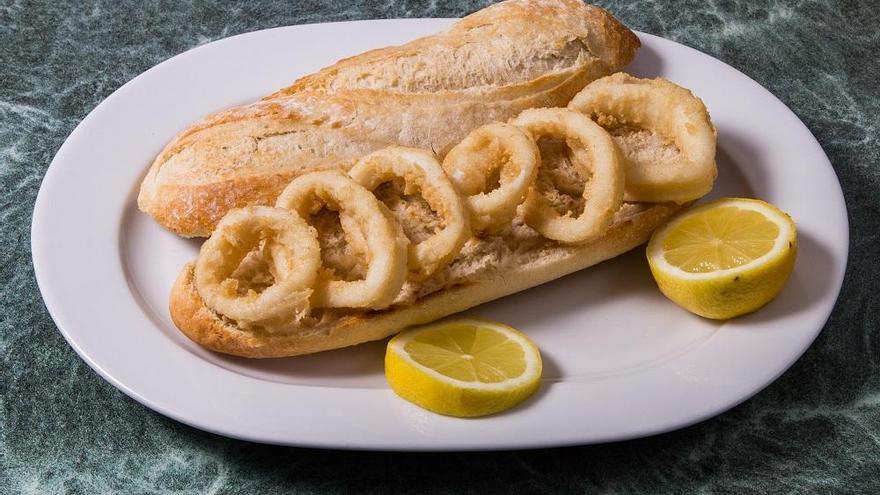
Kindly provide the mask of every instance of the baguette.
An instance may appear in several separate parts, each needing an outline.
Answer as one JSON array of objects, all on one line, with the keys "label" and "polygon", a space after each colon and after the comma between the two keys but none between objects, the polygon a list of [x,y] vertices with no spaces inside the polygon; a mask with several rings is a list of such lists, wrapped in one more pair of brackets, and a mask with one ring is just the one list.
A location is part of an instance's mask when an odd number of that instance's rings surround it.
[{"label": "baguette", "polygon": [[[443,289],[411,301],[379,311],[346,312],[339,310],[329,310],[312,325],[299,327],[294,333],[276,333],[241,328],[234,322],[222,317],[205,305],[194,284],[192,262],[186,265],[173,286],[170,299],[170,313],[175,325],[193,341],[211,350],[251,358],[287,357],[339,348],[388,337],[409,326],[429,322],[544,283],[615,257],[645,242],[653,231],[671,217],[680,207],[673,204],[625,204],[606,233],[596,241],[580,245],[563,245],[529,237],[533,231],[521,225],[517,226],[519,231],[481,239],[473,238],[460,257],[448,268]],[[520,245],[533,242],[524,249],[518,248],[515,237]]]},{"label": "baguette", "polygon": [[590,81],[620,70],[631,61],[639,44],[638,38],[603,9],[574,0],[508,0],[465,17],[447,31],[399,46],[370,51],[341,61],[255,103],[225,110],[210,116],[177,135],[156,158],[143,181],[138,198],[138,207],[166,228],[184,237],[206,237],[229,209],[242,206],[271,204],[282,189],[299,174],[321,168],[350,166],[353,159],[390,144],[431,149],[441,157],[473,128],[492,121],[505,121],[527,108],[563,106]]}]

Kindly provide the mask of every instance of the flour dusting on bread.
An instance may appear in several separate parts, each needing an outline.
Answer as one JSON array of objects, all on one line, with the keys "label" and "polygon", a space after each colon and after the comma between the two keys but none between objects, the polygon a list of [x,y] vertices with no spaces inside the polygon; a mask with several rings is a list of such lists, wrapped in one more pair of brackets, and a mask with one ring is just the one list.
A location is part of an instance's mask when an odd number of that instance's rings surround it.
[{"label": "flour dusting on bread", "polygon": [[374,50],[340,61],[260,101],[217,112],[180,133],[156,158],[142,184],[138,200],[139,208],[166,228],[185,237],[207,237],[228,209],[252,205],[271,205],[285,184],[304,172],[323,167],[343,167],[355,158],[392,144],[433,150],[441,157],[473,129],[495,120],[504,122],[528,108],[563,106],[589,82],[622,69],[633,57],[639,45],[638,38],[603,9],[575,0],[515,0],[502,2],[460,20],[447,31],[399,46]]}]

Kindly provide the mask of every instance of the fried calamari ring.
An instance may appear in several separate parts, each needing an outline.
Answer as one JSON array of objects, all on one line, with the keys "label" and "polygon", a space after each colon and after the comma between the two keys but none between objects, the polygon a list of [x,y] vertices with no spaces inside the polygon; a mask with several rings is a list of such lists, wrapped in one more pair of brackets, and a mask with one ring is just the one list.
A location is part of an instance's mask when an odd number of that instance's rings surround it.
[{"label": "fried calamari ring", "polygon": [[453,259],[471,235],[468,213],[464,202],[436,159],[431,153],[420,149],[391,146],[372,153],[360,159],[349,172],[350,176],[369,191],[373,191],[381,184],[397,178],[404,179],[404,194],[420,194],[431,208],[443,219],[443,226],[429,237],[417,243],[410,243],[409,248],[408,265],[414,278],[421,279],[426,278]]},{"label": "fried calamari ring", "polygon": [[367,253],[367,269],[363,280],[348,281],[319,277],[315,284],[312,304],[316,307],[336,307],[381,309],[388,306],[398,294],[406,278],[407,240],[385,207],[373,194],[344,174],[336,171],[321,171],[305,174],[293,180],[277,198],[276,207],[295,211],[304,218],[308,218],[319,209],[322,204],[331,209],[339,212],[341,223],[345,228],[357,227],[359,231],[352,237],[360,239]]},{"label": "fried calamari ring", "polygon": [[717,175],[715,162],[716,132],[704,103],[689,91],[662,78],[652,80],[638,79],[622,72],[594,81],[580,92],[568,105],[570,109],[583,113],[611,132],[624,157],[626,172],[625,200],[630,201],[662,202],[669,201],[683,203],[699,198],[710,191]]},{"label": "fried calamari ring", "polygon": [[[490,123],[474,130],[447,154],[442,164],[444,169],[458,189],[465,197],[471,213],[471,227],[477,232],[485,230],[493,231],[509,224],[515,216],[518,205],[523,202],[529,187],[535,180],[540,162],[540,152],[534,141],[527,133],[513,125],[501,123]],[[486,191],[489,174],[499,168],[499,186],[494,190]]]},{"label": "fried calamari ring", "polygon": [[[585,201],[583,212],[579,216],[561,215],[552,207],[537,186],[531,188],[524,204],[525,222],[547,238],[567,243],[581,243],[600,237],[610,225],[614,214],[622,206],[624,179],[623,164],[616,146],[607,132],[582,114],[562,108],[528,109],[510,122],[527,130],[537,142],[542,137],[563,138],[571,151],[572,163],[582,177],[588,178],[582,195]],[[542,162],[542,167],[551,165]]]},{"label": "fried calamari ring", "polygon": [[[256,206],[232,210],[220,221],[211,237],[203,244],[195,266],[195,285],[206,306],[244,326],[253,324],[270,325],[292,319],[296,313],[308,308],[311,286],[315,282],[321,262],[316,232],[299,216],[292,212],[264,206]],[[251,288],[242,291],[240,285],[244,281],[237,278],[236,273],[245,258],[252,253],[269,258],[269,272],[272,276],[271,285],[259,292]]]}]

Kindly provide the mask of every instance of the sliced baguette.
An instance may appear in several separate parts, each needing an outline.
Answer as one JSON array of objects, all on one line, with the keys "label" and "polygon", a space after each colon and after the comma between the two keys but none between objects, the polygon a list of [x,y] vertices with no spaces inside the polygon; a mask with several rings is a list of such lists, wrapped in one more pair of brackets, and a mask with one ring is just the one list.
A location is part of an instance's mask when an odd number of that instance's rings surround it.
[{"label": "sliced baguette", "polygon": [[193,282],[193,263],[186,265],[175,283],[170,296],[170,312],[175,325],[193,341],[209,349],[223,353],[253,358],[285,357],[324,351],[388,337],[411,325],[426,323],[561,277],[619,255],[645,242],[653,231],[673,215],[680,207],[670,204],[625,205],[632,212],[620,216],[603,237],[593,242],[577,246],[562,246],[547,241],[540,251],[518,253],[515,259],[501,260],[475,278],[450,282],[448,287],[406,304],[381,311],[363,311],[324,320],[313,326],[304,326],[291,332],[275,333],[245,330],[206,307]]},{"label": "sliced baguette", "polygon": [[165,227],[185,237],[208,236],[221,217],[232,207],[270,203],[296,175],[323,167],[348,167],[353,159],[390,144],[432,149],[441,157],[473,128],[492,121],[505,121],[527,108],[563,106],[590,81],[622,69],[633,58],[639,39],[604,10],[575,0],[509,0],[472,14],[444,32],[400,46],[370,51],[338,62],[258,102],[216,113],[180,133],[156,158],[142,184],[137,205]]}]

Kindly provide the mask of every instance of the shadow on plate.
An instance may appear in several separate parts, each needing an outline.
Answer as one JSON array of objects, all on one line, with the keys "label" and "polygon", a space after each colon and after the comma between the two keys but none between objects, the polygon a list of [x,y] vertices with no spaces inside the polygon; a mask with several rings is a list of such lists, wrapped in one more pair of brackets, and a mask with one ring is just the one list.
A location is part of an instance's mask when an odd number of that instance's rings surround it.
[{"label": "shadow on plate", "polygon": [[649,45],[643,44],[639,49],[634,60],[630,65],[626,67],[625,71],[637,77],[646,78],[654,78],[662,75],[664,63],[661,57],[657,51]]},{"label": "shadow on plate", "polygon": [[830,251],[812,235],[802,232],[798,232],[798,253],[795,267],[791,277],[778,297],[762,308],[753,313],[743,317],[744,322],[753,323],[758,323],[781,319],[808,309],[821,300],[826,291],[831,290],[827,282],[833,278],[834,266],[833,259]]},{"label": "shadow on plate", "polygon": [[[746,163],[758,163],[748,157],[749,153],[738,143],[735,137],[719,131],[718,147],[716,153],[716,162],[718,174],[714,188],[704,200],[726,197],[756,197],[755,182],[762,179],[755,174],[762,174],[760,170],[752,171],[746,170]],[[760,167],[751,166],[758,170]]]},{"label": "shadow on plate", "polygon": [[[215,362],[224,366],[254,377],[289,383],[307,384],[308,380],[315,379],[326,381],[349,379],[355,377],[384,377],[384,354],[388,338],[350,347],[290,358],[251,359],[212,353]],[[378,383],[364,384],[362,386],[374,386]]]}]

